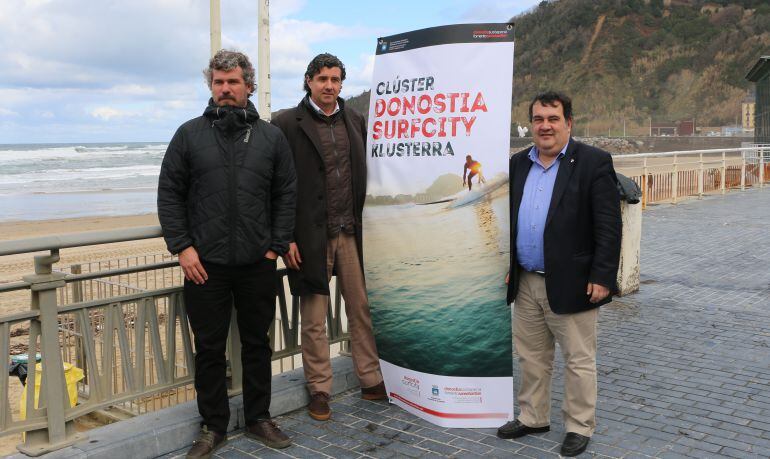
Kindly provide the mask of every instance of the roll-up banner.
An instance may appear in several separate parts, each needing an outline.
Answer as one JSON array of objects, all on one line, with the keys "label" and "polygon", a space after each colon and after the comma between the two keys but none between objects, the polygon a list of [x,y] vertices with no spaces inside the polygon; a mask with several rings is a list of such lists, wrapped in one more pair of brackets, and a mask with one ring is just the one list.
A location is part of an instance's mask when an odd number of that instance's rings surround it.
[{"label": "roll-up banner", "polygon": [[446,25],[378,39],[369,111],[367,148],[368,184],[363,226],[365,270],[374,330],[386,387],[391,402],[425,419],[444,427],[498,427],[513,418],[511,314],[504,282],[510,247],[508,179],[514,41],[512,24],[489,24]]}]

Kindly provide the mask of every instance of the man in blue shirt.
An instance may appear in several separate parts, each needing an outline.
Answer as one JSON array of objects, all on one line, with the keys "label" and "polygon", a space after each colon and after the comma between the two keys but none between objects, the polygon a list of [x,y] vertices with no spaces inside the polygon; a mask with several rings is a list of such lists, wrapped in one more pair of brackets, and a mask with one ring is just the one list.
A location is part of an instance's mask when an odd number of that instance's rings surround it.
[{"label": "man in blue shirt", "polygon": [[517,396],[521,411],[519,418],[499,428],[497,434],[500,438],[514,438],[550,430],[550,390],[555,344],[559,343],[565,363],[563,414],[567,432],[560,454],[574,457],[585,450],[595,429],[595,411],[597,395],[596,360],[596,330],[599,306],[608,303],[617,291],[616,281],[620,250],[621,224],[619,196],[616,186],[617,180],[609,153],[571,139],[572,117],[571,99],[561,93],[547,92],[535,97],[529,108],[535,146],[513,155],[510,160],[511,234],[511,264],[506,280],[508,284],[508,303],[513,302],[514,313],[513,334],[521,371],[521,383]]}]

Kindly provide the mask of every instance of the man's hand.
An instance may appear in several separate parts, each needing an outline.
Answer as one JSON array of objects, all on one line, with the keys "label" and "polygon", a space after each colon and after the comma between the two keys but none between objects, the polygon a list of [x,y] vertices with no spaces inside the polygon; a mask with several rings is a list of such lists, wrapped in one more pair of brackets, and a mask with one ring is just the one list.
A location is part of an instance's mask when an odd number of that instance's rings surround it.
[{"label": "man's hand", "polygon": [[302,261],[296,242],[289,243],[289,249],[287,253],[282,257],[285,265],[289,268],[295,270],[299,270]]},{"label": "man's hand", "polygon": [[590,296],[590,303],[596,303],[606,298],[610,294],[609,289],[599,284],[588,282],[586,294]]},{"label": "man's hand", "polygon": [[270,249],[269,248],[265,254],[265,258],[272,260],[276,260],[278,258],[278,254]]},{"label": "man's hand", "polygon": [[179,263],[184,273],[186,279],[191,281],[199,285],[204,284],[208,277],[207,273],[200,262],[197,252],[191,245],[178,254]]},{"label": "man's hand", "polygon": [[509,284],[510,276],[510,272],[508,272],[505,277],[505,283],[506,285]]}]

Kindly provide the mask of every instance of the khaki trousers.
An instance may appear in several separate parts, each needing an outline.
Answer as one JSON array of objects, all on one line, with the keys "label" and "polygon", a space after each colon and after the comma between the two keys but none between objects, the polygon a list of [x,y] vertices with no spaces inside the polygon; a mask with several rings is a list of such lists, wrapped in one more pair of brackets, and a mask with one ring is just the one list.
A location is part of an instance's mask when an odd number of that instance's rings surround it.
[{"label": "khaki trousers", "polygon": [[565,363],[564,380],[564,399],[562,407],[566,431],[590,437],[595,429],[595,411],[597,396],[596,350],[596,328],[598,316],[598,308],[574,314],[555,314],[551,311],[546,293],[545,278],[536,274],[522,271],[517,295],[514,304],[513,330],[515,347],[519,356],[521,383],[517,397],[521,412],[519,419],[523,424],[532,427],[542,427],[550,424],[551,388],[555,342],[559,343]]},{"label": "khaki trousers", "polygon": [[[360,264],[354,235],[346,234],[340,231],[339,235],[328,240],[327,251],[327,272],[329,281],[334,268],[344,302],[350,336],[352,359],[361,387],[372,387],[383,381],[380,369],[377,351],[373,333],[364,277]],[[325,295],[305,295],[300,298],[302,353],[304,372],[310,393],[319,392],[331,393],[332,383],[332,372],[328,339],[326,329],[327,310],[329,306],[329,297]]]}]

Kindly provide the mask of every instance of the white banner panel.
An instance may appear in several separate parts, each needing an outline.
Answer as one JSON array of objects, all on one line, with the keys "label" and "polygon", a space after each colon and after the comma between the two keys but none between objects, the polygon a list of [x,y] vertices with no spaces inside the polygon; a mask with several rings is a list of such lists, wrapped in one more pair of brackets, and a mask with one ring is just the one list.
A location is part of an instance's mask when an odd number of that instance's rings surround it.
[{"label": "white banner panel", "polygon": [[386,386],[392,402],[436,424],[449,427],[498,427],[513,418],[512,356],[510,310],[505,300],[504,276],[507,270],[510,243],[509,226],[508,178],[513,60],[513,29],[509,24],[465,24],[426,29],[379,39],[375,63],[368,122],[368,192],[364,216],[364,259],[373,323]]}]

